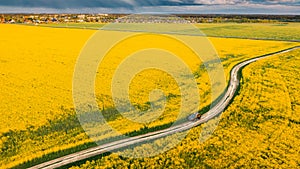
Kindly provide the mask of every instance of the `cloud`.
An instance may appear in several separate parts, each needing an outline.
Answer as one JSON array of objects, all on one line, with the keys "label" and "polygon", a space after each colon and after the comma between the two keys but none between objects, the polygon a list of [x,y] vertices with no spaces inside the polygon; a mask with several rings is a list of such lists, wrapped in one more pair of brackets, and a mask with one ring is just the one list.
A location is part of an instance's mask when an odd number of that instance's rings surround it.
[{"label": "cloud", "polygon": [[112,8],[117,7],[132,8],[133,4],[130,3],[130,0],[0,0],[0,6],[4,6],[25,7],[36,7],[57,8],[78,8],[83,7],[81,8],[87,7],[91,8],[95,7],[99,7]]},{"label": "cloud", "polygon": [[240,0],[195,0],[195,3],[199,4],[208,5],[234,5],[239,4],[244,2]]},{"label": "cloud", "polygon": [[0,0],[0,6],[28,7],[34,7],[57,8],[95,8],[99,7],[106,8],[128,8],[130,9],[138,7],[161,6],[189,6],[212,5],[225,5],[248,4],[254,3],[259,4],[272,4],[295,5],[299,5],[299,0]]},{"label": "cloud", "polygon": [[298,0],[252,0],[249,2],[259,4],[270,5],[275,4],[280,5],[284,5],[293,6],[298,5],[296,6],[300,5],[300,1]]},{"label": "cloud", "polygon": [[299,15],[299,7],[295,6],[278,5],[269,5],[266,9],[266,5],[260,4],[242,4],[240,5],[215,5],[217,6],[212,5],[204,6],[206,5],[196,6],[197,5],[189,6],[150,6],[138,7],[134,9],[124,8],[101,8],[97,7],[89,8],[67,8],[65,9],[59,8],[27,7],[6,7],[0,6],[1,13],[79,13],[77,12],[84,13],[164,13],[168,14],[177,13],[190,13],[197,14],[195,13],[208,14],[217,14],[215,13],[222,14],[285,14],[292,15],[296,14]]},{"label": "cloud", "polygon": [[77,12],[94,12],[117,13],[154,12],[165,12],[174,13],[178,12],[195,13],[208,13],[213,10],[216,13],[246,13],[250,11],[252,12],[257,9],[257,13],[261,13],[265,11],[265,13],[272,12],[285,13],[290,10],[291,13],[300,14],[298,9],[300,5],[300,0],[0,0],[0,8],[1,13],[7,13],[18,10],[16,13],[25,12],[34,12],[40,13],[49,11],[68,12],[72,13]]}]

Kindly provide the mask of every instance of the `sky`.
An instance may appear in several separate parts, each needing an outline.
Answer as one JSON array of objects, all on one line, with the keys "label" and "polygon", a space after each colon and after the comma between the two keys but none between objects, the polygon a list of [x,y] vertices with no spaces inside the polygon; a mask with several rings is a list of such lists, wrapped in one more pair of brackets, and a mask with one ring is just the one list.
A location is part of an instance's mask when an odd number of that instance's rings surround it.
[{"label": "sky", "polygon": [[300,15],[300,0],[0,0],[0,13],[145,13],[204,13],[237,14],[295,14]]}]

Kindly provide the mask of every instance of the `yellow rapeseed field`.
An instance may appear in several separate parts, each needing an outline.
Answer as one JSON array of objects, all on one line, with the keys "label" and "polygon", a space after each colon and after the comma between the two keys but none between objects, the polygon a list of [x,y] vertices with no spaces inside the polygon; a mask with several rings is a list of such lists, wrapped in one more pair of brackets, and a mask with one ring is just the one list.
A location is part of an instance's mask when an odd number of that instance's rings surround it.
[{"label": "yellow rapeseed field", "polygon": [[92,35],[94,31],[80,30],[56,29],[26,26],[10,25],[0,25],[1,34],[0,41],[1,50],[0,55],[0,69],[1,75],[0,79],[1,83],[0,98],[1,102],[0,107],[0,132],[2,133],[11,130],[22,130],[32,126],[38,127],[46,124],[48,119],[54,119],[65,114],[60,110],[62,106],[66,108],[72,108],[72,79],[74,67],[78,54],[88,38]]},{"label": "yellow rapeseed field", "polygon": [[[0,25],[0,43],[1,47],[0,56],[0,138],[0,167],[10,167],[50,153],[78,146],[90,141],[74,118],[72,95],[72,80],[74,68],[81,49],[89,38],[95,31],[91,30],[46,28],[30,26],[10,25]],[[227,78],[230,70],[235,64],[249,58],[295,46],[295,43],[285,42],[214,38],[209,39],[215,47],[221,59]],[[158,87],[168,94],[177,95],[179,91],[173,78],[163,72],[154,70],[140,72],[133,80],[130,86],[131,100],[138,109],[146,109],[150,91]],[[99,107],[106,109],[113,109],[109,88],[102,88],[101,85],[108,85],[111,80],[110,73],[116,68],[114,64],[122,58],[109,58],[99,70],[96,81],[96,95],[99,100]],[[147,124],[148,128],[171,123],[180,107],[179,103],[180,97],[173,97],[168,100],[166,111],[160,119]],[[108,122],[121,132],[126,133],[143,128],[144,124],[131,122],[119,116]],[[200,76],[197,80],[200,89],[201,103],[200,108],[210,104],[210,96],[206,92],[210,90],[208,75],[200,71]],[[138,41],[136,45],[146,43],[148,41]],[[68,121],[69,117],[74,120],[74,124]]]},{"label": "yellow rapeseed field", "polygon": [[[220,122],[212,137],[203,143],[198,142],[203,125],[191,130],[188,136],[179,145],[164,153],[150,158],[133,158],[121,157],[116,154],[108,155],[91,161],[87,161],[83,164],[72,167],[72,169],[105,168],[204,168],[202,169],[211,168],[299,168],[300,160],[300,139],[299,135],[300,127],[300,96],[298,91],[300,87],[299,79],[300,63],[300,49],[295,51],[270,57],[251,64],[244,68],[242,72],[243,77],[239,94],[235,97],[233,102],[223,114]],[[146,149],[150,147],[154,149],[163,148],[168,145],[168,141],[172,142],[172,137],[157,140],[150,146],[146,144],[127,150],[130,153],[148,154],[156,150]]]}]

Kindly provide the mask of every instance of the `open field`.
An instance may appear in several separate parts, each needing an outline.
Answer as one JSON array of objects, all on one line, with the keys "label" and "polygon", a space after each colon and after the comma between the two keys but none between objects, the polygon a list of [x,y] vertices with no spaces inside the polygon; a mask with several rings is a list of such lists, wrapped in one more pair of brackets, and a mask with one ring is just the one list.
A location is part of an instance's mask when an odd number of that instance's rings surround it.
[{"label": "open field", "polygon": [[252,38],[264,39],[285,40],[300,40],[300,34],[298,30],[300,26],[300,23],[290,23],[258,24],[252,23],[254,24],[246,23],[241,24],[233,23],[227,23],[225,24],[197,24],[196,26],[208,36],[222,36],[229,37]]},{"label": "open field", "polygon": [[39,26],[45,27],[60,28],[72,28],[89,29],[98,29],[104,26],[106,24],[96,23],[61,23],[55,24],[57,23],[54,23],[50,24],[40,24]]},{"label": "open field", "polygon": [[[223,114],[222,119],[217,129],[211,138],[203,143],[198,142],[202,126],[194,128],[180,145],[165,153],[152,158],[144,158],[136,159],[123,157],[113,154],[98,158],[84,163],[78,166],[71,167],[72,169],[83,168],[167,168],[208,168],[299,168],[300,164],[300,139],[299,135],[300,127],[300,98],[298,90],[300,86],[298,74],[300,70],[300,49],[296,51],[272,57],[259,61],[248,66],[242,71],[243,81],[240,91],[233,102]],[[156,147],[162,147],[167,144],[170,139],[166,138],[155,141]],[[141,151],[141,147],[147,147],[147,143],[128,152]]]},{"label": "open field", "polygon": [[[208,36],[212,36],[229,37],[252,38],[264,39],[285,40],[296,40],[300,41],[300,37],[299,30],[300,23],[244,23],[240,24],[236,23],[202,23],[200,24],[195,24],[196,27],[201,28],[199,29]],[[90,23],[83,23],[65,24],[61,23],[59,24],[42,24],[39,26],[54,27],[65,27],[69,28],[90,29],[98,29],[104,26],[106,24]]]},{"label": "open field", "polygon": [[[80,51],[84,44],[95,31],[91,30],[71,29],[57,29],[38,27],[32,27],[16,25],[0,25],[0,29],[3,34],[0,38],[0,43],[3,48],[0,53],[0,76],[1,86],[0,97],[1,101],[0,108],[0,138],[1,158],[0,167],[11,167],[47,154],[76,147],[86,148],[82,145],[92,142],[85,134],[76,118],[72,100],[72,80],[75,63]],[[228,75],[233,65],[249,58],[284,49],[296,45],[296,43],[287,42],[210,38],[220,56],[228,80]],[[175,82],[164,73],[152,70],[148,72],[143,72],[133,80],[131,86],[132,96],[131,101],[140,109],[147,108],[148,94],[143,94],[160,85],[161,89],[174,96],[178,94]],[[109,94],[109,88],[104,90],[101,85],[107,86],[111,79],[107,76],[100,74],[96,77],[96,90],[97,98],[105,101],[105,105],[99,101],[99,107],[104,107],[107,114],[115,112]],[[172,122],[178,108],[179,97],[171,97],[168,101],[168,106],[164,115],[158,120],[147,124],[147,128],[162,126]],[[207,93],[210,89],[208,82],[208,77],[205,70],[196,68],[194,70],[199,85],[202,102],[200,109],[210,104],[210,97]],[[110,118],[109,123],[123,133],[128,133],[141,130],[146,126],[142,124],[134,123],[128,127],[128,120],[119,116]],[[116,58],[109,61],[98,72],[113,72],[114,63],[122,58]],[[141,88],[142,84],[150,84]],[[153,78],[153,73],[159,78]],[[105,139],[106,135],[98,139]],[[68,153],[74,150],[61,153]],[[53,157],[44,157],[48,159]]]}]

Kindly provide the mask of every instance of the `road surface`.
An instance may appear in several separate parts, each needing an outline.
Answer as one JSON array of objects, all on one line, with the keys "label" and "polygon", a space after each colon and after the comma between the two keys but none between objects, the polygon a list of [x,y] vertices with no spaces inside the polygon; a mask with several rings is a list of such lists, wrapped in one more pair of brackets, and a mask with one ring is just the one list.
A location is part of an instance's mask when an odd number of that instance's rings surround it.
[{"label": "road surface", "polygon": [[126,139],[113,142],[91,148],[72,154],[49,161],[32,167],[29,169],[41,169],[39,168],[48,169],[57,168],[92,157],[108,152],[115,150],[146,141],[152,140],[170,135],[179,132],[185,131],[208,121],[222,113],[224,109],[228,106],[234,97],[237,90],[239,86],[239,79],[238,74],[241,69],[247,65],[258,60],[275,55],[289,52],[300,48],[300,46],[296,46],[291,48],[276,52],[257,57],[243,62],[236,65],[231,71],[231,76],[228,87],[226,92],[222,98],[217,104],[201,117],[201,119],[196,121],[191,121],[166,129],[138,136],[133,137]]}]

